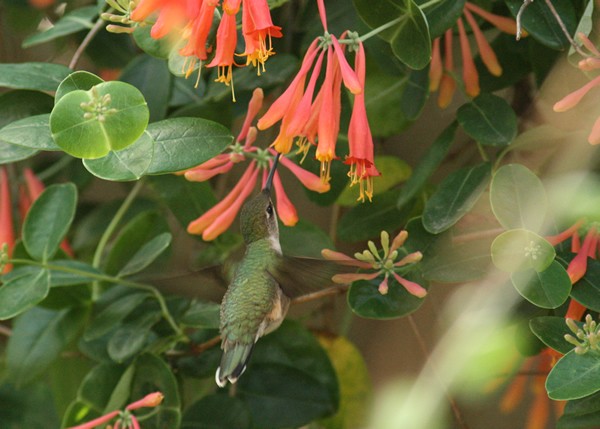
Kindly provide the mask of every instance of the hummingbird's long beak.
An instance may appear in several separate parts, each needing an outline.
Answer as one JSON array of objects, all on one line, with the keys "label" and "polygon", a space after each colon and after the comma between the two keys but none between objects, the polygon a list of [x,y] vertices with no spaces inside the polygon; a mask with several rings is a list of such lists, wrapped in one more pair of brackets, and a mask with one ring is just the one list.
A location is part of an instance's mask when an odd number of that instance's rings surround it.
[{"label": "hummingbird's long beak", "polygon": [[263,191],[270,192],[270,191],[272,187],[273,180],[281,153],[277,152],[277,153],[274,159],[273,165],[272,165],[268,176],[264,186]]}]

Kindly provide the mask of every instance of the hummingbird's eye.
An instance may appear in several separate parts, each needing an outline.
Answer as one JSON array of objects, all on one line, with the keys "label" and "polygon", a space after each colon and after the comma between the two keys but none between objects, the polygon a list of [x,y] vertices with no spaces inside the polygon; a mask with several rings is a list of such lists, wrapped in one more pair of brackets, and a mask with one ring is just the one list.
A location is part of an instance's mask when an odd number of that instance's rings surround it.
[{"label": "hummingbird's eye", "polygon": [[266,212],[269,218],[270,217],[273,215],[273,208],[271,204],[270,202],[266,209]]}]

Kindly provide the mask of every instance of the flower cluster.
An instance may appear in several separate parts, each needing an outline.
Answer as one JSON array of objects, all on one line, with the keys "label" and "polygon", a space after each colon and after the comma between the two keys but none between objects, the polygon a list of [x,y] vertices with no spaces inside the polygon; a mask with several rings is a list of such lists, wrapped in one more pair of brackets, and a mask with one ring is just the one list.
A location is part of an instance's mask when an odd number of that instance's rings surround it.
[{"label": "flower cluster", "polygon": [[332,282],[340,284],[345,284],[360,280],[371,280],[383,276],[378,288],[379,292],[383,295],[387,294],[389,289],[388,280],[390,275],[411,294],[422,299],[428,292],[422,286],[405,278],[398,274],[397,269],[419,262],[422,258],[421,252],[413,252],[396,261],[399,255],[398,249],[404,244],[408,236],[407,231],[401,231],[392,241],[390,246],[390,238],[387,231],[381,231],[381,253],[377,248],[372,240],[368,242],[368,249],[356,253],[353,258],[342,253],[327,249],[322,250],[322,255],[325,259],[333,261],[343,265],[352,266],[365,270],[374,270],[373,272],[340,274],[333,275]]},{"label": "flower cluster", "polygon": [[600,351],[600,325],[595,322],[590,314],[586,315],[586,316],[584,325],[580,328],[572,319],[567,318],[566,323],[569,328],[575,335],[565,334],[564,339],[575,346],[574,351],[578,354],[584,354],[591,350]]},{"label": "flower cluster", "polygon": [[[451,28],[445,32],[444,36],[434,39],[433,44],[432,57],[429,74],[430,80],[430,91],[434,92],[439,90],[438,105],[442,108],[446,108],[452,100],[456,87],[454,72],[453,49],[453,29]],[[463,15],[472,31],[483,63],[489,72],[496,77],[502,75],[502,69],[493,50],[480,29],[473,14],[477,15],[492,24],[501,31],[511,34],[516,34],[516,23],[513,19],[493,14],[470,2],[466,2],[463,11]],[[457,24],[462,58],[462,68],[463,80],[466,94],[471,97],[475,97],[480,93],[479,76],[475,66],[466,30],[462,18],[458,18]],[[444,58],[442,61],[441,48],[442,42],[444,47]]]},{"label": "flower cluster", "polygon": [[[199,62],[200,67],[211,58],[206,67],[218,67],[218,76],[217,80],[233,87],[232,78],[232,68],[235,64],[234,57],[238,38],[237,29],[237,16],[241,8],[242,35],[245,43],[245,49],[242,55],[246,57],[246,65],[251,64],[256,67],[259,74],[265,70],[265,61],[274,54],[271,43],[273,37],[277,38],[282,36],[281,27],[273,25],[267,0],[224,0],[219,10],[219,0],[141,0],[130,7],[127,1],[109,0],[109,5],[124,15],[103,14],[105,19],[121,23],[144,23],[153,13],[158,12],[158,17],[152,26],[151,36],[156,39],[162,38],[169,34],[183,40],[183,46],[179,51],[180,55],[188,58],[183,71],[188,76],[194,71]],[[220,22],[216,34],[216,48],[213,50],[213,44],[209,37],[215,16],[220,16]],[[108,28],[114,31],[128,31],[132,29],[113,25]]]},{"label": "flower cluster", "polygon": [[[13,217],[13,208],[10,183],[6,169],[3,166],[0,170],[0,246],[6,246],[5,256],[10,258],[15,242],[15,225]],[[19,186],[19,195],[18,206],[21,221],[23,221],[33,203],[44,190],[44,185],[35,175],[31,169],[25,168],[23,171],[24,184]],[[66,239],[61,243],[61,247],[68,255],[73,256],[73,252]],[[3,268],[0,272],[8,272],[12,268],[10,264],[4,264]]]},{"label": "flower cluster", "polygon": [[[261,149],[254,146],[258,131],[251,124],[261,107],[263,100],[263,92],[259,87],[253,93],[242,129],[234,144],[230,146],[227,153],[220,154],[206,162],[185,172],[184,177],[191,181],[205,181],[215,176],[230,171],[234,165],[249,161],[245,172],[229,194],[213,207],[188,225],[187,231],[192,234],[201,234],[204,240],[213,240],[229,228],[246,199],[250,196],[260,175],[264,186],[267,174],[270,169],[275,153],[274,149]],[[275,171],[273,186],[275,190],[278,217],[285,226],[294,226],[298,219],[296,209],[285,193],[279,172]],[[284,156],[279,161],[285,167],[308,189],[321,193],[329,190],[329,184],[322,182],[318,176],[302,168]]]},{"label": "flower cluster", "polygon": [[139,429],[140,425],[138,419],[130,412],[140,408],[150,408],[159,406],[163,399],[163,394],[160,392],[154,392],[145,396],[145,397],[126,406],[124,410],[115,410],[93,420],[83,424],[69,428],[67,429],[92,429],[104,424],[116,418],[117,418],[112,428],[115,429]]},{"label": "flower cluster", "polygon": [[[554,104],[553,109],[556,112],[564,112],[576,106],[587,93],[594,88],[600,85],[600,76],[597,76],[588,83],[564,97],[564,98]],[[578,62],[578,68],[585,72],[593,71],[600,69],[600,52],[584,33],[578,33],[577,37],[581,42],[583,46],[587,49],[587,56]],[[593,145],[600,144],[600,116],[595,122],[588,137],[588,142]]]},{"label": "flower cluster", "polygon": [[[324,4],[322,0],[317,0],[319,11],[325,34],[312,42],[304,56],[300,70],[284,93],[276,100],[258,122],[258,129],[264,130],[281,121],[279,132],[273,146],[279,152],[285,154],[291,150],[294,140],[305,157],[311,145],[316,146],[315,158],[321,163],[320,174],[322,180],[327,183],[330,178],[330,167],[332,160],[336,159],[336,145],[340,127],[341,99],[341,83],[354,95],[353,108],[348,131],[349,153],[344,162],[350,166],[351,185],[359,184],[360,189],[359,200],[364,201],[366,196],[370,201],[373,194],[373,177],[380,174],[374,164],[373,140],[366,113],[364,94],[365,76],[365,52],[362,42],[355,33],[344,32],[339,40],[328,32]],[[354,70],[348,63],[342,43],[355,52]],[[316,86],[323,66],[325,69],[325,76],[317,93]]]}]

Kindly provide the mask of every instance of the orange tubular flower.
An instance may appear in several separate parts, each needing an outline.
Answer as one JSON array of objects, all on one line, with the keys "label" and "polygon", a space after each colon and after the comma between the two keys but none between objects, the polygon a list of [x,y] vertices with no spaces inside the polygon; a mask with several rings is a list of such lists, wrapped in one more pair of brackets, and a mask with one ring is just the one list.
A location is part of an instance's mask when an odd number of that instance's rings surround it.
[{"label": "orange tubular flower", "polygon": [[[15,239],[10,190],[8,179],[8,175],[5,168],[1,166],[0,171],[0,246],[7,245],[8,247],[8,256],[10,257],[15,243]],[[1,273],[6,273],[10,271],[12,267],[10,264],[6,264]]]},{"label": "orange tubular flower", "polygon": [[[360,93],[355,96],[353,108],[348,131],[349,151],[349,155],[344,162],[351,165],[349,174],[351,181],[351,185],[359,183],[360,189],[358,200],[365,201],[365,196],[371,201],[373,193],[373,177],[381,175],[374,165],[373,141],[368,122],[365,104],[364,93]],[[355,58],[355,67],[358,77],[360,85],[364,86],[366,69],[365,64],[366,60],[363,46],[361,42]]]},{"label": "orange tubular flower", "polygon": [[206,67],[213,67],[218,66],[218,76],[216,81],[224,83],[228,86],[231,85],[233,100],[235,103],[235,97],[232,79],[232,66],[234,63],[234,54],[237,41],[237,37],[236,20],[235,15],[230,15],[225,13],[218,28],[216,39],[217,46],[215,55],[213,59]]},{"label": "orange tubular flower", "polygon": [[266,0],[245,0],[242,12],[242,25],[246,48],[244,54],[246,57],[246,65],[251,64],[256,67],[258,75],[265,70],[264,65],[268,58],[274,54],[271,43],[271,38],[277,38],[282,37],[281,27],[273,25],[270,14],[268,4]]},{"label": "orange tubular flower", "polygon": [[[198,218],[190,223],[187,229],[189,233],[202,235],[203,239],[208,241],[213,240],[230,227],[244,202],[251,194],[262,171],[263,181],[276,153],[273,149],[259,149],[253,145],[256,139],[257,131],[251,124],[256,115],[262,106],[263,93],[260,88],[254,91],[247,113],[236,143],[230,147],[230,153],[220,154],[200,165],[184,172],[185,179],[192,181],[205,181],[217,175],[222,174],[232,169],[234,165],[250,160],[245,172],[238,182],[226,197]],[[299,219],[295,208],[285,193],[280,176],[276,171],[273,183],[277,205],[277,211],[279,218],[285,226],[294,226]],[[280,157],[280,163],[289,169],[300,181],[308,189],[318,192],[324,192],[329,190],[329,184],[322,183],[318,176],[304,169],[285,157]],[[246,140],[242,146],[242,139]]]},{"label": "orange tubular flower", "polygon": [[[502,69],[495,54],[479,27],[473,15],[476,14],[493,25],[501,31],[511,34],[516,34],[516,23],[513,19],[493,14],[467,1],[463,10],[463,14],[472,31],[483,63],[491,74],[495,76],[501,75]],[[429,72],[430,82],[430,91],[440,91],[437,104],[442,108],[446,108],[452,100],[456,85],[452,74],[453,70],[452,47],[452,29],[448,29],[444,36],[444,67],[442,67],[440,48],[440,38],[433,39],[432,58]],[[462,56],[463,80],[466,94],[471,97],[475,97],[480,93],[479,78],[474,62],[466,30],[462,18],[458,18],[457,24]]]}]

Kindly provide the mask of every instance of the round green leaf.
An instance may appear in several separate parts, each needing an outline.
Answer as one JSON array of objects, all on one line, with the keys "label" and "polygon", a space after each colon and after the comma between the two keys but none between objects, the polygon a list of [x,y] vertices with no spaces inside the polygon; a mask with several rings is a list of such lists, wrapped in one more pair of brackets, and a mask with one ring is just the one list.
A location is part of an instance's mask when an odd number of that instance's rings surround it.
[{"label": "round green leaf", "polygon": [[435,234],[445,231],[457,222],[473,207],[488,184],[490,173],[490,165],[485,163],[472,167],[466,167],[458,170],[447,176],[427,202],[424,209],[422,221],[426,230]]},{"label": "round green leaf", "polygon": [[91,89],[94,86],[105,82],[99,77],[86,71],[77,71],[72,73],[63,80],[56,91],[55,98],[55,104],[66,94],[76,90],[82,90],[86,91]]},{"label": "round green leaf", "polygon": [[501,167],[493,176],[490,191],[490,199],[492,210],[501,225],[507,229],[522,228],[537,231],[542,227],[547,209],[547,200],[545,190],[539,178],[526,167],[520,164],[510,164]]},{"label": "round green leaf", "polygon": [[27,48],[56,39],[83,30],[89,30],[93,28],[94,20],[98,15],[100,8],[96,5],[91,5],[78,8],[67,13],[58,20],[48,29],[42,32],[33,34],[25,39],[22,45],[23,48]]},{"label": "round green leaf", "polygon": [[52,137],[49,126],[49,114],[42,114],[40,115],[32,116],[10,123],[0,130],[0,141],[19,146],[36,150],[56,151],[61,149],[57,146]]},{"label": "round green leaf", "polygon": [[430,33],[432,39],[442,36],[446,30],[454,26],[462,14],[465,4],[465,0],[441,0],[434,3],[430,2],[427,0],[414,0],[419,6],[425,3],[428,3],[428,7],[424,9]]},{"label": "round green leaf", "polygon": [[553,261],[556,254],[553,246],[542,237],[531,231],[520,229],[514,229],[501,234],[493,241],[491,249],[492,253],[492,260],[495,266],[503,271],[510,272],[524,271],[530,269],[541,272],[547,269]]},{"label": "round green leaf", "polygon": [[490,94],[485,93],[460,107],[457,112],[457,117],[458,121],[466,133],[482,145],[495,146],[506,146],[510,144],[517,134],[517,121],[515,113],[508,103],[503,98]]},{"label": "round green leaf", "polygon": [[558,307],[564,303],[569,296],[571,289],[571,281],[565,269],[557,261],[552,261],[549,267],[544,270],[539,272],[531,268],[523,271],[514,272],[511,276],[511,280],[514,286],[522,296],[536,306],[549,309]]},{"label": "round green leaf", "polygon": [[[353,312],[359,316],[372,319],[391,319],[405,316],[417,310],[423,303],[425,299],[418,298],[407,292],[405,288],[396,282],[395,278],[391,277],[388,280],[388,294],[382,295],[378,290],[379,283],[382,279],[377,279],[370,281],[361,280],[352,283],[347,296],[348,303]],[[428,285],[421,281],[420,284],[427,289]]]},{"label": "round green leaf", "polygon": [[21,146],[6,142],[0,140],[0,164],[7,164],[26,159],[33,156],[39,152],[34,149]]},{"label": "round green leaf", "polygon": [[147,312],[134,320],[120,326],[112,335],[108,342],[107,349],[108,353],[112,360],[118,363],[122,363],[136,354],[143,348],[150,333],[151,327],[160,320],[161,314],[159,310],[151,312]]},{"label": "round green leaf", "polygon": [[93,340],[101,337],[116,327],[126,317],[145,300],[150,296],[146,293],[132,293],[116,299],[104,308],[96,315],[88,326],[84,333],[84,340]]},{"label": "round green leaf", "polygon": [[594,352],[589,352],[582,355],[577,355],[574,351],[570,351],[557,362],[548,375],[546,382],[546,389],[550,398],[556,400],[569,400],[581,398],[594,393],[600,390],[600,353]]},{"label": "round green leaf", "polygon": [[70,92],[62,97],[55,106],[50,117],[50,128],[54,139],[58,146],[71,155],[80,158],[99,158],[105,156],[111,150],[118,150],[123,149],[136,141],[146,128],[149,118],[149,112],[143,96],[134,86],[121,82],[113,81],[99,84],[92,87],[89,91],[77,90]]},{"label": "round green leaf", "polygon": [[23,227],[23,241],[29,255],[33,258],[40,261],[47,261],[53,257],[67,232],[74,218],[77,199],[77,190],[72,183],[57,185],[52,185],[47,188],[32,205],[25,219]]},{"label": "round green leaf", "polygon": [[194,301],[179,320],[180,323],[187,326],[206,329],[218,329],[220,325],[220,305],[214,302]]},{"label": "round green leaf", "polygon": [[171,242],[172,236],[170,233],[166,232],[156,236],[142,246],[131,258],[123,268],[119,271],[118,276],[121,277],[131,275],[141,271],[148,266],[168,247]]}]

